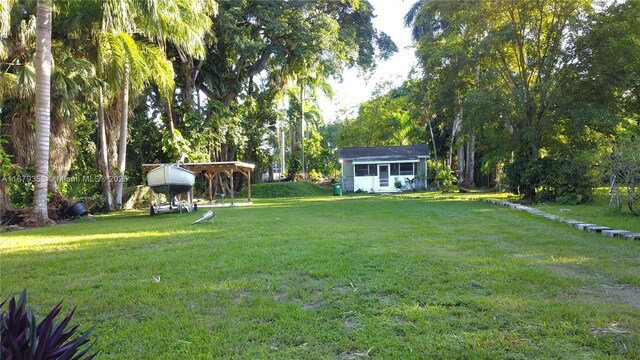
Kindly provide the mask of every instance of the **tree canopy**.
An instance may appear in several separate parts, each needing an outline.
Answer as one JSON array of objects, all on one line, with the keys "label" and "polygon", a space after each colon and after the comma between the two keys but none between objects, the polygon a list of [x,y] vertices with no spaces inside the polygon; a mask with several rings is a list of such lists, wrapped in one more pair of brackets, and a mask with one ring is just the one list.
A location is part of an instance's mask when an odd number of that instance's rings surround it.
[{"label": "tree canopy", "polygon": [[[38,150],[48,153],[48,196],[90,199],[107,211],[121,205],[126,188],[143,182],[142,162],[241,160],[257,164],[256,173],[273,173],[276,169],[293,181],[300,172],[316,178],[336,175],[336,147],[428,143],[432,150],[434,177],[456,173],[459,186],[504,185],[531,200],[587,201],[594,185],[607,182],[614,171],[604,166],[620,148],[634,148],[640,120],[640,1],[634,0],[602,6],[591,0],[506,0],[466,2],[417,0],[403,19],[412,32],[420,70],[395,89],[382,83],[371,99],[360,104],[357,116],[326,125],[317,101],[320,93],[332,95],[329,78],[340,79],[346,68],[375,71],[377,61],[389,58],[398,49],[389,36],[372,26],[376,11],[368,0],[315,1],[113,0],[98,1],[62,0],[41,3],[52,5],[49,150],[36,145],[36,114],[41,110],[36,101],[36,88],[44,82],[36,77],[37,1],[0,0],[0,167],[6,175],[34,176]],[[34,183],[3,181],[0,185],[1,208],[33,205]],[[221,191],[240,190],[245,179],[218,174],[215,181]],[[110,180],[79,184],[67,181],[67,177],[90,175]]]},{"label": "tree canopy", "polygon": [[[186,160],[201,161],[243,160],[258,163],[261,172],[271,163],[272,153],[265,145],[274,136],[277,122],[284,124],[289,133],[298,131],[296,137],[316,128],[302,129],[299,121],[278,108],[283,105],[290,108],[296,104],[294,88],[312,94],[320,91],[331,94],[327,79],[340,76],[345,68],[356,67],[368,72],[375,68],[377,59],[385,59],[398,49],[390,38],[372,25],[375,10],[368,1],[294,2],[270,1],[157,0],[149,1],[110,0],[102,1],[60,0],[51,2],[53,10],[51,49],[53,55],[51,140],[49,170],[49,188],[54,194],[100,198],[107,210],[122,203],[123,181],[121,175],[130,176],[129,186],[141,180],[141,162]],[[2,60],[0,100],[3,165],[9,158],[12,165],[2,167],[14,175],[28,175],[33,171],[34,161],[35,68],[34,63],[36,11],[35,1],[0,1],[0,56]],[[30,205],[32,190],[30,183],[2,182],[3,208],[10,208],[11,204]],[[100,174],[104,181],[78,187],[62,180],[70,175]],[[321,142],[317,132],[306,135],[312,140],[310,150],[313,158],[321,152],[314,144]],[[228,178],[220,178],[225,187],[242,187],[242,178],[230,183]],[[312,100],[306,99],[305,119],[313,120]]]}]

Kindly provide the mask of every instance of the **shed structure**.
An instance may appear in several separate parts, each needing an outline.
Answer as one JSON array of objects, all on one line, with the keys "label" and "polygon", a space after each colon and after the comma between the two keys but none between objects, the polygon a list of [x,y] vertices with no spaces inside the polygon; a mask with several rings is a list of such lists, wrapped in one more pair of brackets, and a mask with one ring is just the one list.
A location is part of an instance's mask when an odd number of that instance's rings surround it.
[{"label": "shed structure", "polygon": [[348,191],[383,192],[395,192],[412,189],[427,189],[427,164],[426,160],[430,157],[428,145],[412,145],[406,146],[351,147],[339,148],[338,158],[342,168],[342,176],[343,190]]}]

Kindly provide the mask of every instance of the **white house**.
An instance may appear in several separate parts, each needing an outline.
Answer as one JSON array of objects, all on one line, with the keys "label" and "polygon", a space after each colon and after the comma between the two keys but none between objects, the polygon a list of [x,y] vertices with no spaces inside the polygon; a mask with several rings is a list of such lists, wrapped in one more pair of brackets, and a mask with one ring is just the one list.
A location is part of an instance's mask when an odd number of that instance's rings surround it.
[{"label": "white house", "polygon": [[339,149],[338,158],[342,168],[342,182],[344,191],[387,192],[394,192],[413,188],[426,189],[427,183],[427,161],[429,157],[429,150],[427,145],[412,145],[408,146],[353,147],[347,147]]}]

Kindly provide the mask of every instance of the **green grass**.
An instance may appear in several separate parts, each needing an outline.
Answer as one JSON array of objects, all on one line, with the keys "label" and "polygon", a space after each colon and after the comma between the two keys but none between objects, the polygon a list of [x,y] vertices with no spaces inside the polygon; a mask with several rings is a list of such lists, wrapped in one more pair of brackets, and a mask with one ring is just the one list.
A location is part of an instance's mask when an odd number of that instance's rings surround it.
[{"label": "green grass", "polygon": [[610,199],[608,192],[608,188],[597,188],[594,192],[594,200],[588,204],[574,205],[562,205],[550,203],[543,204],[539,204],[535,206],[541,210],[554,215],[558,215],[568,219],[573,219],[593,223],[598,225],[611,227],[640,233],[640,217],[633,214],[628,209],[624,195],[621,198],[622,208],[618,211],[614,211],[608,207]]},{"label": "green grass", "polygon": [[[571,205],[552,203],[542,203],[530,205],[547,213],[563,217],[563,218],[577,220],[629,231],[640,233],[640,217],[631,213],[628,208],[623,195],[621,198],[622,207],[619,211],[615,211],[609,208],[609,200],[608,188],[597,188],[594,192],[594,199],[587,204]],[[521,198],[510,193],[496,193],[477,191],[472,191],[465,193],[456,192],[444,193],[439,191],[419,192],[407,192],[396,195],[401,197],[433,199],[444,196],[448,198],[453,198],[463,200],[482,198],[503,200],[507,201],[518,202]]]},{"label": "green grass", "polygon": [[201,213],[149,216],[139,212],[98,217],[97,221],[2,234],[1,242],[1,297],[27,290],[39,316],[64,298],[66,311],[77,305],[76,321],[82,324],[81,331],[94,324],[100,359],[282,358],[286,359],[353,358],[370,350],[369,356],[388,359],[459,358],[634,358],[640,351],[640,242],[611,239],[510,209],[481,202],[370,196],[336,198],[331,196],[303,199],[258,200],[251,207],[217,208],[215,224],[190,225]]},{"label": "green grass", "polygon": [[[333,192],[332,188],[322,188],[314,184],[303,182],[274,182],[270,183],[261,183],[252,185],[252,198],[280,198],[303,197],[321,196],[331,194]],[[248,196],[245,188],[237,197],[240,198]]]}]

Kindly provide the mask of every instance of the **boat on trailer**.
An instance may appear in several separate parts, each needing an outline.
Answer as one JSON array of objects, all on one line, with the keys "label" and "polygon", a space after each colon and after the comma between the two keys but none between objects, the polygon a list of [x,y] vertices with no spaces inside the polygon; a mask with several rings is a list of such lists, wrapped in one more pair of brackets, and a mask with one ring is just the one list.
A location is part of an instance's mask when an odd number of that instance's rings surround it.
[{"label": "boat on trailer", "polygon": [[[175,206],[181,213],[183,209],[189,212],[197,209],[197,204],[193,204],[193,200],[191,196],[191,191],[195,183],[195,173],[181,167],[177,164],[163,164],[147,172],[147,181],[148,185],[156,195],[155,198],[155,204],[151,203],[150,214],[153,215],[160,212],[166,212],[166,210],[163,211],[159,198],[160,193],[167,195],[169,202],[168,211],[173,211]],[[185,204],[179,201],[176,203],[176,196],[187,193],[187,203]]]}]

